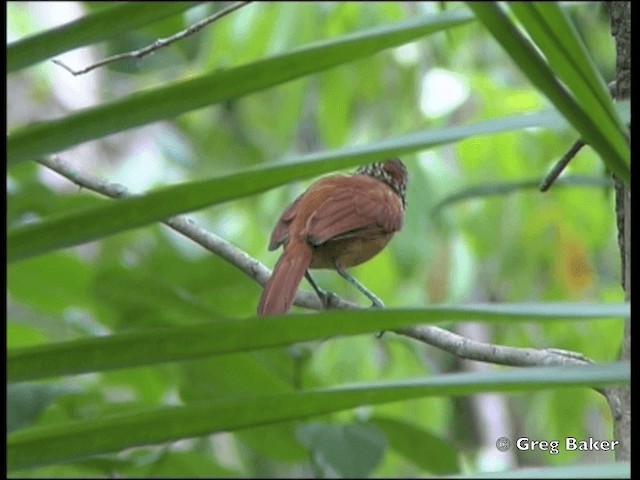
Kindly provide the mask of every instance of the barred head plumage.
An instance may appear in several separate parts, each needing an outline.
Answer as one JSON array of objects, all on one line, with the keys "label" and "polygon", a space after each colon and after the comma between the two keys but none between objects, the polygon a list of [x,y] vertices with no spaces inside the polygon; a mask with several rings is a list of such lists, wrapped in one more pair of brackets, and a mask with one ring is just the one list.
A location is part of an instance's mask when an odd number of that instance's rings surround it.
[{"label": "barred head plumage", "polygon": [[408,179],[407,169],[400,159],[395,158],[382,162],[364,165],[358,168],[355,173],[368,175],[390,186],[400,197],[405,208],[406,208],[406,190]]}]

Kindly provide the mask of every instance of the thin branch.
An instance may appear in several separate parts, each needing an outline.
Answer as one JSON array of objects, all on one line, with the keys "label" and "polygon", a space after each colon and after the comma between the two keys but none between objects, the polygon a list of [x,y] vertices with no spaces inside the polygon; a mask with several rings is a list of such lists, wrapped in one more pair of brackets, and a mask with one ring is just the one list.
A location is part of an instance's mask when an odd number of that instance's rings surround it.
[{"label": "thin branch", "polygon": [[[270,270],[258,261],[220,237],[203,229],[192,220],[183,215],[178,215],[161,222],[185,236],[239,269],[263,286],[271,274]],[[81,187],[115,199],[132,196],[126,187],[122,185],[105,181],[79,171],[56,156],[48,156],[38,160],[39,163],[56,172]],[[296,297],[295,305],[316,310],[322,310],[322,305],[315,293],[299,291]],[[334,299],[332,307],[344,309],[351,308],[358,308],[355,304],[339,299]]]},{"label": "thin branch", "polygon": [[[406,336],[448,352],[465,359],[512,366],[533,366],[574,364],[578,365],[592,363],[590,360],[578,353],[554,349],[541,349],[509,347],[475,341],[436,326],[418,326],[409,328],[396,330],[396,334]],[[163,223],[233,265],[261,285],[265,284],[272,273],[264,265],[222,238],[202,228],[186,216],[181,215],[168,218]],[[90,176],[77,170],[56,156],[48,156],[37,161],[42,165],[56,172],[79,186],[112,198],[119,198],[131,196],[126,187]],[[315,293],[298,291],[294,302],[296,306],[322,311],[323,307]],[[331,308],[342,309],[352,309],[360,307],[333,294]]]},{"label": "thin branch", "polygon": [[539,187],[541,192],[546,192],[570,162],[585,144],[583,140],[579,138],[572,146],[559,160],[545,178],[544,178]]},{"label": "thin branch", "polygon": [[139,59],[171,44],[194,34],[198,32],[206,26],[236,10],[250,3],[250,1],[238,1],[214,14],[167,38],[157,40],[153,43],[141,49],[109,57],[80,70],[74,70],[58,59],[52,59],[52,62],[60,66],[75,76],[81,75],[100,67],[126,59]]},{"label": "thin branch", "polygon": [[[579,138],[572,146],[560,159],[549,173],[542,181],[539,186],[539,190],[542,192],[546,192],[559,176],[573,158],[585,144],[583,140]],[[609,92],[614,99],[617,99],[616,88],[616,81],[611,81],[608,85]]]},{"label": "thin branch", "polygon": [[580,353],[557,349],[543,349],[525,348],[504,346],[476,341],[435,326],[416,326],[396,331],[395,332],[437,347],[464,359],[502,365],[523,367],[559,365],[581,365],[594,363]]}]

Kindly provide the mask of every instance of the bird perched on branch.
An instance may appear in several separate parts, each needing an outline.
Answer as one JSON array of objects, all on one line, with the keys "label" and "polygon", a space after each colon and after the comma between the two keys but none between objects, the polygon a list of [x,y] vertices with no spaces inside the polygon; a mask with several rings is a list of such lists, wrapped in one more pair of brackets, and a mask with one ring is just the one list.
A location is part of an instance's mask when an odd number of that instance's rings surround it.
[{"label": "bird perched on branch", "polygon": [[287,208],[281,216],[272,233],[269,245],[270,252],[283,244],[284,250],[264,288],[257,310],[258,315],[272,315],[284,313],[290,309],[301,280],[305,275],[326,306],[327,293],[319,289],[309,274],[308,269],[334,269],[370,299],[375,307],[383,307],[382,302],[348,273],[345,269],[365,262],[380,252],[403,225],[406,202],[407,171],[400,159],[392,159],[387,161],[360,166],[353,175],[332,175],[316,181]]}]

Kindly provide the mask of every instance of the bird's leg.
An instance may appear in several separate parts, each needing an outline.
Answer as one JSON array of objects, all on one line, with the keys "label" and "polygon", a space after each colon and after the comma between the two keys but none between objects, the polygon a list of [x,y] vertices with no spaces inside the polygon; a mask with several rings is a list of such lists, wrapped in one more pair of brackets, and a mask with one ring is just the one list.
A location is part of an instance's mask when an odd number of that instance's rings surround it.
[{"label": "bird's leg", "polygon": [[305,277],[309,283],[315,291],[322,303],[325,309],[329,309],[331,306],[333,298],[335,298],[335,293],[325,291],[318,286],[311,276],[308,270],[305,273]]},{"label": "bird's leg", "polygon": [[[343,268],[336,265],[336,269],[338,273],[372,301],[372,308],[384,308],[384,304],[376,295],[371,292],[347,272]],[[376,334],[377,339],[381,338],[386,331],[381,331]]]},{"label": "bird's leg", "polygon": [[354,286],[362,293],[369,298],[372,302],[372,307],[379,308],[384,308],[384,303],[375,295],[371,292],[353,277],[343,268],[337,265],[335,267],[338,273],[345,279]]}]

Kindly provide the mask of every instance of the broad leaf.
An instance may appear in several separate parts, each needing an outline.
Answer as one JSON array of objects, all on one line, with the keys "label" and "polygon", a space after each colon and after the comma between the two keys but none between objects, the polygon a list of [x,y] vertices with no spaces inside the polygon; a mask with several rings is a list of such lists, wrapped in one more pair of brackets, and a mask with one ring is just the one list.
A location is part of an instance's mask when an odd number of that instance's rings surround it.
[{"label": "broad leaf", "polygon": [[346,386],[330,389],[266,396],[226,398],[182,407],[165,407],[134,413],[44,427],[26,429],[10,433],[7,438],[7,461],[9,470],[18,469],[67,461],[91,455],[117,451],[131,447],[171,441],[289,420],[302,419],[365,405],[372,405],[431,396],[462,396],[494,391],[504,392],[537,391],[543,388],[578,386],[588,387],[621,384],[629,381],[629,363],[620,364],[536,368],[476,373],[457,374],[375,384]]},{"label": "broad leaf", "polygon": [[490,304],[447,307],[436,306],[415,310],[361,310],[328,312],[315,315],[300,314],[242,320],[220,320],[204,325],[155,329],[10,350],[7,356],[7,375],[10,382],[60,375],[67,375],[203,357],[212,355],[268,348],[337,335],[349,335],[395,329],[415,324],[448,321],[554,321],[560,319],[577,319],[623,317],[629,314],[629,305],[547,304]]},{"label": "broad leaf", "polygon": [[59,119],[31,125],[12,132],[8,137],[7,156],[9,165],[18,162],[37,158],[42,155],[63,150],[77,144],[142,125],[236,98],[370,55],[386,49],[408,43],[426,35],[468,22],[473,17],[463,12],[449,12],[437,16],[423,17],[360,32],[336,39],[321,42],[235,68],[206,74],[165,86],[135,93],[127,97],[82,110]]}]

